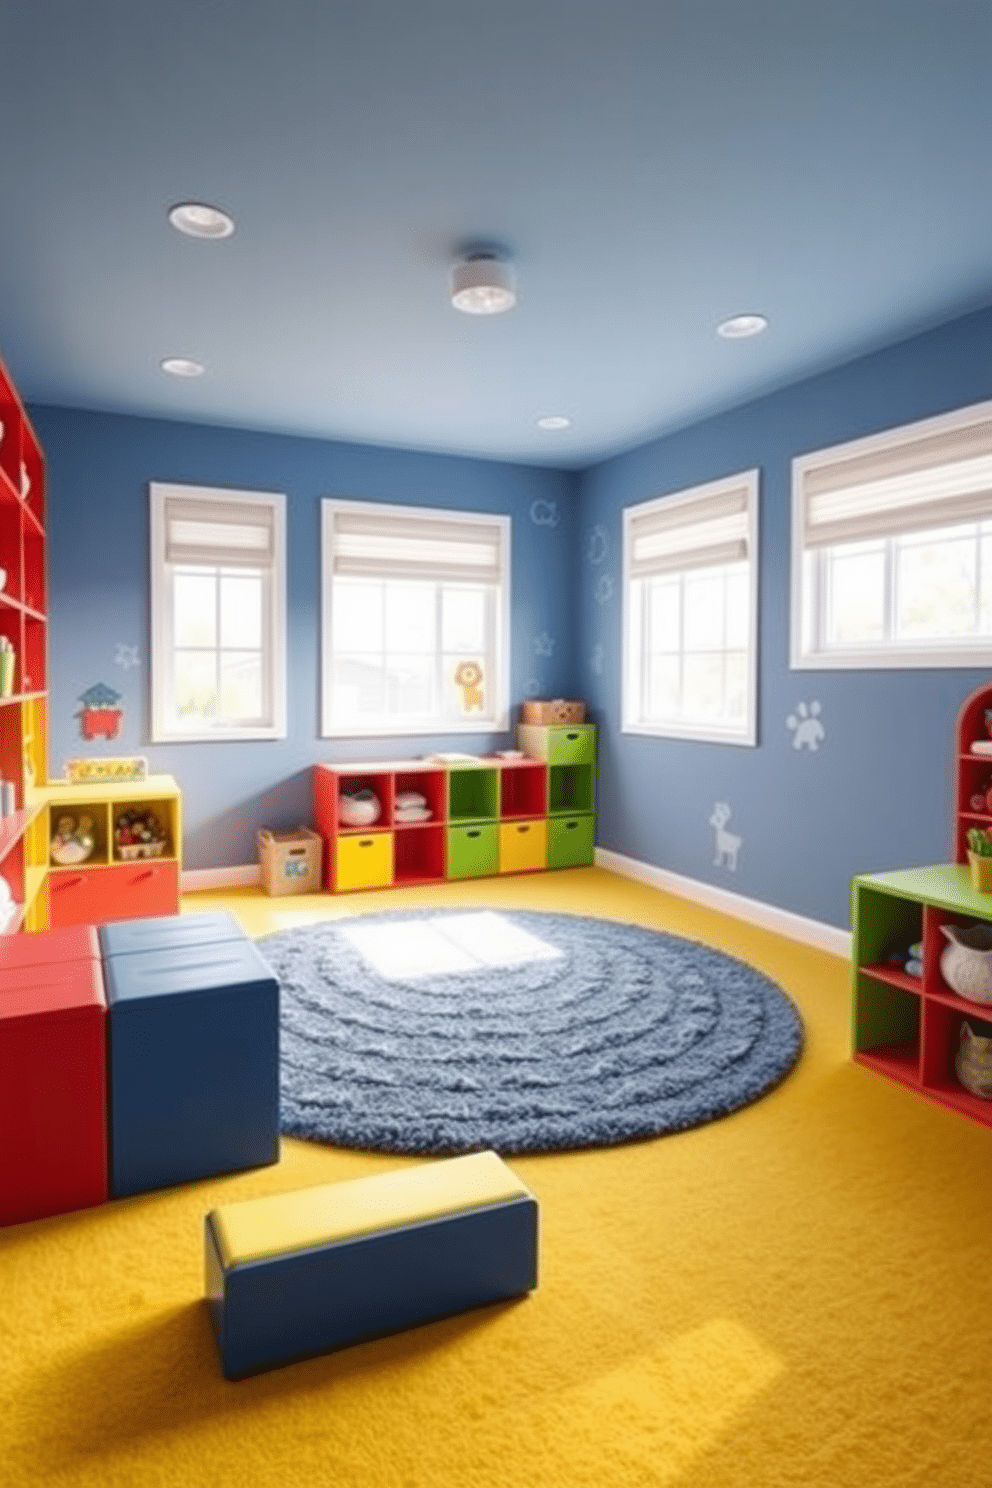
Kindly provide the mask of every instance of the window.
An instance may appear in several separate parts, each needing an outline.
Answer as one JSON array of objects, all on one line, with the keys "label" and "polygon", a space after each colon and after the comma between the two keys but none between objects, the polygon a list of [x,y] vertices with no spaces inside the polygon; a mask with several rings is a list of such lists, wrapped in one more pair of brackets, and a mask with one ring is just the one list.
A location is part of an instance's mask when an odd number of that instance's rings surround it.
[{"label": "window", "polygon": [[987,403],[801,457],[793,461],[792,664],[795,668],[985,666],[992,643],[992,403]]},{"label": "window", "polygon": [[152,736],[155,741],[274,738],[285,736],[285,545],[283,496],[153,483],[150,487],[151,544]]},{"label": "window", "polygon": [[509,582],[510,521],[508,517],[328,499],[323,502],[323,728],[324,736],[497,731],[508,728]]},{"label": "window", "polygon": [[622,708],[624,731],[750,745],[756,743],[756,673],[758,472],[754,470],[625,509],[623,521],[624,571],[624,659]]}]

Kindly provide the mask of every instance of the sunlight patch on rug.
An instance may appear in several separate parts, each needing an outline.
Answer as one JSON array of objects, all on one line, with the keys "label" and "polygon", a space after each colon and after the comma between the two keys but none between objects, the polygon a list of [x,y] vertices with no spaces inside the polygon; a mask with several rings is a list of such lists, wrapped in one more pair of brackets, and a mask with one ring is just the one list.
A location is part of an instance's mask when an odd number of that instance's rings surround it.
[{"label": "sunlight patch on rug", "polygon": [[560,958],[562,952],[495,911],[459,915],[439,914],[426,921],[404,919],[392,924],[367,925],[359,921],[342,924],[341,934],[381,976],[391,980],[451,974],[469,974],[479,969],[516,966],[528,962]]}]

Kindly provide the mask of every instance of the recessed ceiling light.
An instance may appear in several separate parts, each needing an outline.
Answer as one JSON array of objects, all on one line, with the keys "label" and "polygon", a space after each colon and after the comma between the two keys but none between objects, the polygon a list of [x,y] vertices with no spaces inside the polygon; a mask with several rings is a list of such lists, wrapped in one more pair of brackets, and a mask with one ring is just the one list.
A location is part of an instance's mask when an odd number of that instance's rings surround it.
[{"label": "recessed ceiling light", "polygon": [[537,418],[536,422],[538,427],[546,431],[561,431],[571,426],[571,419],[563,415],[547,415]]},{"label": "recessed ceiling light", "polygon": [[759,314],[748,313],[735,316],[724,321],[717,326],[717,331],[720,336],[729,339],[741,339],[751,337],[759,334],[767,328],[768,324],[767,318]]},{"label": "recessed ceiling light", "polygon": [[510,265],[487,253],[471,254],[451,270],[452,305],[467,314],[484,315],[498,314],[511,309],[516,302],[513,271]]},{"label": "recessed ceiling light", "polygon": [[161,368],[165,372],[178,377],[191,378],[201,376],[205,370],[204,366],[195,360],[179,357],[165,359],[161,363]]},{"label": "recessed ceiling light", "polygon": [[184,234],[202,239],[220,239],[231,235],[234,230],[234,223],[231,217],[219,209],[206,204],[196,203],[184,203],[174,206],[169,213],[169,220],[175,228]]}]

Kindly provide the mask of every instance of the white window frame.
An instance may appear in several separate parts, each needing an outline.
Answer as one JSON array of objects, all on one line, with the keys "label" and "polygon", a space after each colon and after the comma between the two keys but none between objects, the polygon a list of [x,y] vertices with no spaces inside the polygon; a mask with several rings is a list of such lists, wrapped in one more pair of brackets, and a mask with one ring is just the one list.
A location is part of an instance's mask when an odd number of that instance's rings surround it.
[{"label": "white window frame", "polygon": [[[752,747],[757,744],[759,525],[759,471],[755,468],[678,492],[670,493],[623,509],[622,666],[621,728],[623,733],[722,743]],[[740,726],[697,719],[646,720],[643,716],[642,700],[644,688],[643,651],[631,627],[642,623],[633,586],[644,576],[635,558],[635,537],[654,518],[669,532],[671,549],[663,571],[681,575],[691,571],[746,560],[748,564],[748,633],[746,645],[748,671],[745,716]],[[694,528],[703,545],[686,553],[685,567],[679,566],[680,528],[687,542],[694,537]],[[730,542],[721,541],[722,512],[738,530]],[[699,522],[712,523],[709,534],[698,534]]]},{"label": "white window frame", "polygon": [[[392,504],[328,496],[321,503],[322,553],[321,590],[322,644],[321,728],[323,738],[452,735],[503,732],[509,729],[510,659],[511,557],[512,524],[509,515]],[[381,718],[365,726],[352,720],[337,720],[333,711],[332,587],[334,574],[336,523],[339,516],[355,515],[366,519],[372,513],[383,521],[422,522],[426,526],[457,524],[471,532],[472,528],[498,530],[498,577],[495,583],[495,598],[498,609],[494,624],[495,676],[485,678],[486,714],[457,720],[437,715],[398,719]],[[439,582],[449,576],[426,568],[397,573],[396,577],[421,577]],[[390,577],[386,566],[380,571],[369,567],[370,576]]]},{"label": "white window frame", "polygon": [[[992,519],[992,400],[796,457],[792,463],[792,537],[790,627],[790,666],[795,670],[987,667],[992,646],[990,635],[923,642],[901,642],[892,635],[896,576],[891,545],[901,536]],[[882,598],[886,638],[857,645],[830,646],[827,640],[827,598],[821,576],[829,548],[874,536],[887,543]]]},{"label": "white window frame", "polygon": [[[154,742],[230,741],[278,739],[286,737],[286,576],[285,495],[277,493],[150,482],[150,531],[151,737]],[[220,719],[206,727],[200,722],[188,727],[177,718],[172,707],[173,565],[168,559],[167,504],[171,499],[201,508],[207,518],[219,508],[265,507],[272,534],[272,553],[261,561],[246,566],[263,570],[265,593],[265,632],[263,640],[265,716],[256,723],[246,724]],[[203,562],[223,566],[237,566],[229,556],[207,546],[203,550]]]}]

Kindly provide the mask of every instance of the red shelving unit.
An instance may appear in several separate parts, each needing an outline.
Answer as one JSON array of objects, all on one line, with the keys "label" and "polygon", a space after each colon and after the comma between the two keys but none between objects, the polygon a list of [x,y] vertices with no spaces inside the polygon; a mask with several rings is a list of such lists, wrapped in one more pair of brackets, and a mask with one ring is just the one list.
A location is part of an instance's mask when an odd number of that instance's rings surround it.
[{"label": "red shelving unit", "polygon": [[46,778],[47,608],[45,549],[45,466],[41,448],[7,369],[0,363],[0,569],[4,570],[0,593],[0,636],[12,647],[13,665],[9,688],[0,690],[0,777],[13,788],[14,812],[0,818],[0,871],[9,886],[17,909],[1,928],[10,934],[33,920],[44,883],[44,857],[40,857],[30,828],[40,808],[29,800],[30,786]]},{"label": "red shelving unit", "polygon": [[956,757],[952,852],[955,863],[968,862],[966,834],[969,828],[978,826],[992,831],[992,754],[976,753],[972,747],[975,743],[992,745],[992,735],[985,721],[986,710],[992,712],[992,685],[973,692],[959,710],[956,729]]}]

